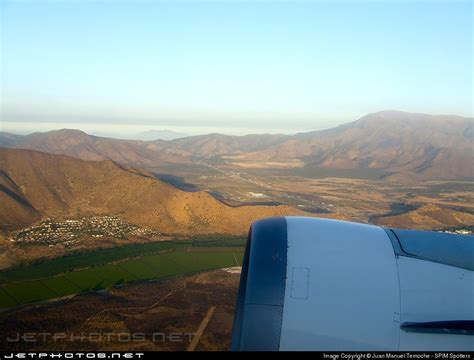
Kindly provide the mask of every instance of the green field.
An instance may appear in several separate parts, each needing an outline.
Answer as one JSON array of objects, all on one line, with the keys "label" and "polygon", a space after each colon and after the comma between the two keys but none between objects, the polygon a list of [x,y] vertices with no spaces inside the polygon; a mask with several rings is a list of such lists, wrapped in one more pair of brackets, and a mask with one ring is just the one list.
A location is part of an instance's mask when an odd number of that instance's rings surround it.
[{"label": "green field", "polygon": [[127,246],[119,248],[95,251],[73,255],[29,265],[25,265],[5,272],[0,273],[0,308],[7,308],[83,292],[104,289],[132,281],[160,279],[225,267],[239,266],[242,262],[243,250],[243,241],[235,239],[225,240],[220,239],[201,242],[165,242]]},{"label": "green field", "polygon": [[169,251],[191,248],[195,249],[218,248],[241,248],[245,246],[245,239],[238,237],[216,237],[207,239],[196,238],[191,240],[164,241],[149,243],[128,245],[112,248],[93,250],[95,251],[76,252],[69,255],[50,260],[43,261],[39,261],[35,263],[18,266],[9,270],[0,272],[0,284],[5,282],[29,280],[48,277],[59,273],[66,272],[71,270],[100,265],[124,259],[159,253]]}]

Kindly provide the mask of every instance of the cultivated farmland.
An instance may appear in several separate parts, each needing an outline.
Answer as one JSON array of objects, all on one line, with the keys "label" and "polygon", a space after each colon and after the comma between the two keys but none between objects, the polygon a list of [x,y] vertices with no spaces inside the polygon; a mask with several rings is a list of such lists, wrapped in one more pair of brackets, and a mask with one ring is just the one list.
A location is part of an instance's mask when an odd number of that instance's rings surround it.
[{"label": "cultivated farmland", "polygon": [[205,242],[162,242],[158,244],[150,244],[138,245],[125,249],[120,248],[95,251],[24,266],[1,273],[0,278],[0,308],[4,309],[35,302],[43,301],[89,291],[96,291],[120,285],[128,282],[161,279],[226,267],[241,266],[243,252],[243,239],[230,239],[225,240],[213,240]]}]

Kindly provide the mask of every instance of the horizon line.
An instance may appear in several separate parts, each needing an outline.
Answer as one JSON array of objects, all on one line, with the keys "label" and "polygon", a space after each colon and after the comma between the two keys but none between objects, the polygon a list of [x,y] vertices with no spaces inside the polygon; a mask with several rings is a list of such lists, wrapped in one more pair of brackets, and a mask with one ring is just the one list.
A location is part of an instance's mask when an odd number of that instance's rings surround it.
[{"label": "horizon line", "polygon": [[[193,125],[170,125],[136,124],[120,124],[115,126],[122,128],[122,131],[110,130],[112,123],[107,122],[99,123],[88,123],[46,122],[30,122],[22,121],[18,122],[4,121],[0,122],[0,132],[18,136],[27,136],[38,133],[45,133],[64,130],[79,131],[91,136],[114,139],[148,141],[160,140],[160,138],[144,140],[136,137],[145,135],[145,133],[155,131],[160,132],[170,132],[181,136],[177,136],[172,139],[165,139],[164,141],[196,136],[215,135],[234,136],[239,137],[253,135],[286,135],[290,136],[298,134],[331,129],[358,121],[370,115],[395,113],[393,114],[419,115],[437,117],[444,117],[459,118],[469,120],[474,120],[474,117],[454,114],[434,114],[419,112],[410,112],[390,109],[367,113],[354,120],[347,121],[328,126],[310,128],[296,127],[291,132],[289,127],[274,127],[278,131],[273,131],[268,127],[257,128],[244,126],[223,126]],[[14,129],[14,124],[27,124],[32,125],[29,130]],[[41,126],[35,128],[34,124],[44,125],[48,128],[40,129]],[[98,130],[88,129],[87,125],[92,125]],[[59,127],[47,127],[54,124]],[[130,132],[131,128],[135,128],[135,132]],[[11,126],[5,126],[8,122]],[[196,129],[202,129],[202,132]]]}]

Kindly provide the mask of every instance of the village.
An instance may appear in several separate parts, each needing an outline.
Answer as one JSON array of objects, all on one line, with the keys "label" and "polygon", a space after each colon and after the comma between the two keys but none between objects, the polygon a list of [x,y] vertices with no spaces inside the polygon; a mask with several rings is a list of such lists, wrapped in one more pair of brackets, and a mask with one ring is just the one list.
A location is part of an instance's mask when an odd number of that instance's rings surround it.
[{"label": "village", "polygon": [[463,229],[445,230],[441,232],[443,232],[452,234],[465,235],[472,235],[473,233],[472,229],[466,228],[467,229],[461,228]]},{"label": "village", "polygon": [[54,246],[60,244],[69,247],[80,241],[84,237],[99,238],[106,237],[119,238],[123,239],[131,236],[151,238],[160,236],[159,232],[147,228],[143,228],[133,224],[128,223],[115,216],[93,216],[91,217],[84,217],[77,219],[55,220],[48,218],[37,224],[13,233],[10,241],[20,244],[31,245],[45,245]]}]

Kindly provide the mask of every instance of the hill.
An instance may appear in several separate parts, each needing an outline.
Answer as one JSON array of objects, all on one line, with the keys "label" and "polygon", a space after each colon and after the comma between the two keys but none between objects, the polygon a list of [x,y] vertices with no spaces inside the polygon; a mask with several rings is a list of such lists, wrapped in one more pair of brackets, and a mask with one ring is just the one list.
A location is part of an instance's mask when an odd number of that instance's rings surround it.
[{"label": "hill", "polygon": [[146,166],[164,162],[181,163],[188,161],[181,155],[187,155],[171,149],[164,149],[163,144],[166,142],[159,140],[151,142],[146,142],[138,140],[129,140],[115,139],[95,136],[87,134],[83,131],[70,129],[63,129],[40,133],[34,133],[26,136],[6,137],[4,132],[0,138],[0,146],[12,148],[29,149],[54,154],[62,154],[84,160],[111,160],[123,164],[128,164],[138,166]]},{"label": "hill", "polygon": [[474,222],[474,215],[470,213],[462,212],[432,204],[428,204],[417,209],[400,215],[381,217],[378,218],[373,222],[379,225],[399,228],[420,229],[425,229],[429,230],[436,229],[443,229],[449,227],[456,227],[471,226]]},{"label": "hill", "polygon": [[255,151],[260,151],[272,146],[279,145],[291,137],[287,135],[275,134],[253,134],[241,136],[233,136],[214,133],[212,134],[188,137],[171,141],[167,146],[178,149],[197,155],[209,156],[212,155],[233,155]]},{"label": "hill", "polygon": [[23,136],[0,133],[0,147],[32,149],[55,154],[63,154],[86,160],[102,160],[109,159],[121,164],[150,168],[165,164],[193,164],[197,159],[206,160],[210,158],[219,159],[220,163],[240,168],[304,167],[308,169],[377,170],[387,179],[406,180],[424,180],[428,179],[445,180],[470,180],[474,177],[473,146],[473,119],[456,116],[440,116],[392,111],[384,111],[364,116],[356,121],[330,129],[297,134],[292,136],[264,134],[258,135],[234,136],[215,134],[187,137],[168,141],[162,140],[149,141],[121,140],[92,136],[77,130],[60,130]]},{"label": "hill", "polygon": [[204,234],[209,233],[242,234],[246,233],[251,222],[257,218],[290,214],[304,214],[299,210],[286,206],[254,206],[230,207],[220,202],[206,192],[185,192],[158,180],[145,172],[125,168],[111,161],[84,161],[62,155],[53,155],[36,151],[12,149],[0,149],[0,172],[1,176],[0,199],[1,203],[0,222],[3,227],[15,224],[23,225],[34,222],[40,217],[68,217],[80,215],[105,214],[116,215],[131,223],[157,229],[164,233],[181,234]]},{"label": "hill", "polygon": [[298,134],[281,144],[259,152],[250,153],[237,158],[240,163],[260,161],[269,162],[281,162],[299,158],[309,168],[358,169],[383,169],[388,177],[401,179],[407,177],[418,179],[473,179],[474,166],[472,154],[473,134],[473,119],[454,116],[437,116],[422,114],[414,114],[395,111],[386,111],[367,115],[354,122],[326,130]]},{"label": "hill", "polygon": [[4,132],[0,132],[0,146],[7,147],[13,147],[21,141],[24,137],[25,136]]}]

